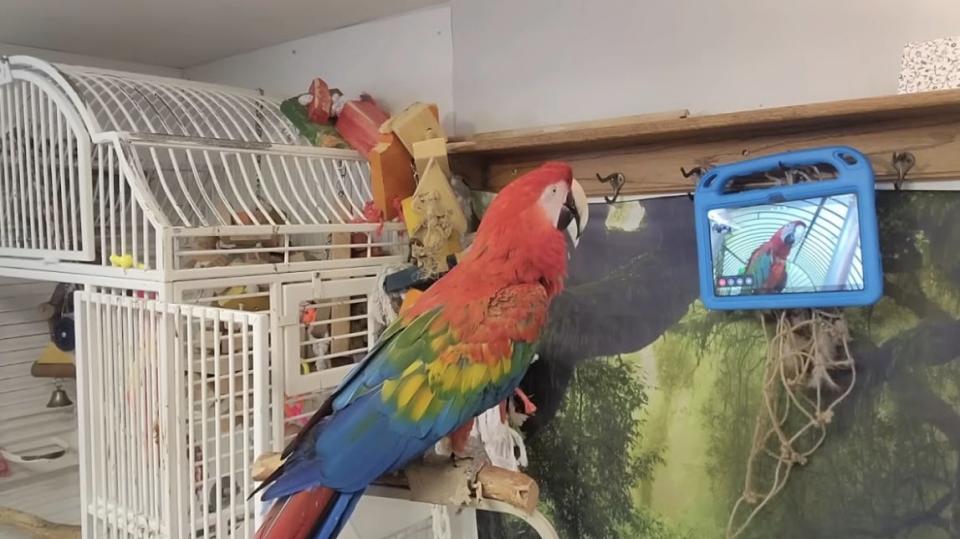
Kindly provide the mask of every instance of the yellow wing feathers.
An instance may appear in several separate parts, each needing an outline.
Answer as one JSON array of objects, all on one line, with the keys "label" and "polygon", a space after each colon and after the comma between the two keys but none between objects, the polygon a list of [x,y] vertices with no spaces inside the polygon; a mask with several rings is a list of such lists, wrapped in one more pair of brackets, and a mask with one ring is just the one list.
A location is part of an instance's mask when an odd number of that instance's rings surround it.
[{"label": "yellow wing feathers", "polygon": [[502,381],[512,370],[512,346],[508,347],[509,352],[506,356],[490,361],[491,356],[487,356],[484,361],[471,357],[471,353],[483,349],[477,346],[447,345],[446,349],[426,362],[421,359],[414,360],[398,377],[384,381],[380,391],[382,402],[389,404],[403,417],[412,421],[419,421],[429,417],[431,411],[437,412],[458,395],[470,394]]}]

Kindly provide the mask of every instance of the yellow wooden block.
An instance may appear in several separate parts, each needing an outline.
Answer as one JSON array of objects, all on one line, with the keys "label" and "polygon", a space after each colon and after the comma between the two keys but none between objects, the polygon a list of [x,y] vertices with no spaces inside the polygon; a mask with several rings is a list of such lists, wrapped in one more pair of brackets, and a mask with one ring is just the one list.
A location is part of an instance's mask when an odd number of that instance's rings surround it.
[{"label": "yellow wooden block", "polygon": [[439,204],[447,212],[452,228],[462,236],[467,230],[468,225],[466,217],[447,178],[435,160],[421,175],[415,197],[421,193],[434,192],[439,196]]},{"label": "yellow wooden block", "polygon": [[405,199],[401,202],[404,220],[409,236],[413,237],[421,224],[423,217],[413,209],[413,198],[412,196]]},{"label": "yellow wooden block", "polygon": [[39,364],[47,365],[58,364],[74,364],[74,357],[72,353],[64,352],[52,343],[48,343],[43,350],[37,362]]},{"label": "yellow wooden block", "polygon": [[430,160],[434,159],[441,169],[444,174],[447,178],[452,177],[447,154],[447,138],[432,138],[413,143],[413,156],[418,174],[423,175]]},{"label": "yellow wooden block", "polygon": [[[402,201],[402,205],[405,223],[409,237],[416,237],[420,231],[420,228],[423,222],[423,216],[413,208],[413,196]],[[455,231],[448,239],[442,256],[459,253],[462,250],[461,233]]]},{"label": "yellow wooden block", "polygon": [[445,138],[446,136],[438,121],[438,111],[436,105],[417,102],[389,120],[389,128],[400,140],[409,153],[413,154],[413,144],[430,138]]}]

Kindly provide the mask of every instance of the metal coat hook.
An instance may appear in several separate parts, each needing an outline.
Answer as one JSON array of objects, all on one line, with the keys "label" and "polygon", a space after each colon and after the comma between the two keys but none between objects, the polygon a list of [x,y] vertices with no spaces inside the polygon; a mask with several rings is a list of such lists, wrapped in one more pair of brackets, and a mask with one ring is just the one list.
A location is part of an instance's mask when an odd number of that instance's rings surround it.
[{"label": "metal coat hook", "polygon": [[893,152],[891,163],[897,172],[897,178],[894,182],[894,187],[896,191],[900,191],[902,187],[902,184],[906,179],[907,174],[916,163],[916,157],[910,152]]},{"label": "metal coat hook", "polygon": [[[706,171],[704,167],[699,166],[695,166],[688,171],[684,167],[680,166],[680,171],[683,177],[688,179],[696,175],[698,179],[703,176]],[[693,201],[694,197],[693,193],[688,191],[686,194],[689,200]]]},{"label": "metal coat hook", "polygon": [[625,183],[625,176],[621,173],[615,172],[603,177],[598,173],[596,174],[597,180],[603,183],[610,183],[613,191],[613,196],[604,196],[605,201],[609,204],[617,202],[621,191]]}]

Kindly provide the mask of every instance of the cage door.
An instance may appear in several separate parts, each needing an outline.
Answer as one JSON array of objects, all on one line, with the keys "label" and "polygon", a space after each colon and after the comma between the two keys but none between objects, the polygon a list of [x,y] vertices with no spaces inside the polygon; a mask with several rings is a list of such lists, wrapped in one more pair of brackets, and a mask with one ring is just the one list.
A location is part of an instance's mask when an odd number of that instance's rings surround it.
[{"label": "cage door", "polygon": [[13,67],[4,59],[0,59],[0,256],[8,256],[54,260],[91,261],[95,258],[92,180],[94,166],[90,138],[77,111],[63,92],[49,78],[33,69]]},{"label": "cage door", "polygon": [[79,291],[76,296],[77,372],[82,517],[84,538],[252,538],[256,528],[256,500],[249,497],[255,485],[247,472],[255,457],[269,447],[270,420],[268,335],[269,319],[266,315]]},{"label": "cage door", "polygon": [[330,390],[335,388],[352,367],[366,356],[370,341],[367,302],[369,293],[375,285],[375,277],[353,278],[286,285],[283,289],[283,327],[285,375],[285,392],[287,396]]}]

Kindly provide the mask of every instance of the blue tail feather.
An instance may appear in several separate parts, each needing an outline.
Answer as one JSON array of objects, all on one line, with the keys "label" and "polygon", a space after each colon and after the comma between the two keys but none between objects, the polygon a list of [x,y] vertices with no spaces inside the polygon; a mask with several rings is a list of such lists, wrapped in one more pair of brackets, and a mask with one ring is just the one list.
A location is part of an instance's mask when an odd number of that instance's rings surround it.
[{"label": "blue tail feather", "polygon": [[336,539],[343,528],[348,521],[363,493],[362,491],[351,493],[340,493],[337,498],[325,519],[321,528],[314,537],[314,539]]}]

